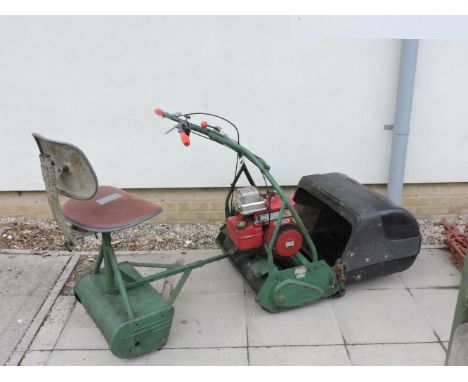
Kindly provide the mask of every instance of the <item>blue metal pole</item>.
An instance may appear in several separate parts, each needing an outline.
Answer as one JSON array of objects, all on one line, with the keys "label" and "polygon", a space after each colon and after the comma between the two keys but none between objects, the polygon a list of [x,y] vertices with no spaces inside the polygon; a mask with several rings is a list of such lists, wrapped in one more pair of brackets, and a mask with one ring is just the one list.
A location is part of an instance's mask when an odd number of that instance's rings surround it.
[{"label": "blue metal pole", "polygon": [[387,193],[388,198],[397,205],[401,204],[404,180],[408,139],[410,128],[410,124],[417,59],[418,54],[419,40],[402,40],[397,98],[396,102],[394,122],[391,153]]}]

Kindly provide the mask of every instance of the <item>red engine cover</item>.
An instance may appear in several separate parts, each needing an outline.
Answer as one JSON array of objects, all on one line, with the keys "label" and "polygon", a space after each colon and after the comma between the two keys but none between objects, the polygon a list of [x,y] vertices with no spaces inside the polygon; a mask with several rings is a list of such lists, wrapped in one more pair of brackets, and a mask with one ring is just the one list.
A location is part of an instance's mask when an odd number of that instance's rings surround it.
[{"label": "red engine cover", "polygon": [[[301,233],[295,224],[285,224],[280,227],[276,240],[273,247],[273,251],[274,255],[287,257],[292,256],[298,253],[303,244],[303,237]],[[266,236],[266,242],[268,243],[272,237],[276,222],[272,222],[268,228]]]},{"label": "red engine cover", "polygon": [[[270,198],[265,199],[265,203],[267,210],[254,213],[254,225],[268,225],[270,221],[274,221],[277,220],[282,204],[282,200],[280,196],[279,196],[275,191]],[[290,211],[286,208],[283,215],[283,225],[289,221],[286,218],[292,217]],[[293,207],[295,206],[295,202],[290,197],[286,197]]]},{"label": "red engine cover", "polygon": [[232,216],[227,219],[227,236],[231,239],[238,249],[242,251],[251,249],[260,248],[263,244],[263,231],[262,226],[256,226],[251,222],[246,222],[246,226],[243,228],[238,228],[237,223],[243,220],[243,215],[235,215],[237,216]]}]

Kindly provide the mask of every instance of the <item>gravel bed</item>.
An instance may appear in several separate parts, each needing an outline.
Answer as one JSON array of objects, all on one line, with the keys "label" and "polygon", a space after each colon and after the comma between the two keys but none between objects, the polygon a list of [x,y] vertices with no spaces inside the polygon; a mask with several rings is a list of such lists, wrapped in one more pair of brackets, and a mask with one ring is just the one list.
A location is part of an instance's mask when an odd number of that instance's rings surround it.
[{"label": "gravel bed", "polygon": [[[127,250],[131,251],[152,250],[199,249],[216,248],[215,239],[222,222],[205,224],[147,223],[118,232],[112,234],[112,242],[115,250]],[[38,251],[53,250],[63,250],[64,238],[54,221],[50,219],[43,219],[20,217],[0,217],[0,249],[30,249]],[[100,240],[93,235],[85,237],[81,246],[75,249],[79,251],[94,251],[99,249]]]},{"label": "gravel bed", "polygon": [[[441,215],[437,217],[427,217],[429,218],[418,219],[418,223],[421,231],[422,237],[422,245],[441,245],[445,244],[444,242],[445,236],[442,234],[443,228],[439,223],[442,218]],[[456,224],[459,230],[463,232],[465,228],[465,224],[468,224],[468,216],[448,216],[446,218],[449,223]]]},{"label": "gravel bed", "polygon": [[[222,222],[217,223],[195,224],[160,223],[147,223],[128,229],[113,234],[113,245],[116,250],[132,250],[136,251],[145,250],[199,249],[216,248],[215,239]],[[41,219],[25,217],[0,217],[0,249],[30,249],[38,251],[55,250],[63,250],[64,239],[56,225],[52,219]],[[422,245],[443,245],[442,227],[438,223],[442,217],[431,217],[418,220],[422,234]],[[86,251],[93,251],[98,250],[100,240],[93,236],[88,236],[77,250]],[[448,222],[457,224],[462,231],[468,220],[467,216],[447,217]]]}]

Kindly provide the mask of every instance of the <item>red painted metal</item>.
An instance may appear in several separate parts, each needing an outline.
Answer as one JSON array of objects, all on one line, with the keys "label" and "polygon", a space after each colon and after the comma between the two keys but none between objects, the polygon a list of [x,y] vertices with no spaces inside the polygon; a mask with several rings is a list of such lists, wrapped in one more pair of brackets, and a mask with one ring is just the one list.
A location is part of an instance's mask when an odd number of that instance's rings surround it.
[{"label": "red painted metal", "polygon": [[468,241],[468,224],[465,225],[464,232],[460,231],[456,224],[450,224],[445,217],[438,223],[444,227],[442,233],[446,236],[444,241],[454,255],[455,263],[462,272],[463,268],[465,259],[465,255],[467,251]]},{"label": "red painted metal", "polygon": [[[277,256],[287,257],[292,256],[298,253],[303,244],[303,237],[295,224],[282,224],[273,247],[273,253]],[[266,243],[269,243],[274,231],[277,222],[272,222],[268,228],[266,235]]]},{"label": "red painted metal", "polygon": [[[297,255],[303,244],[303,236],[296,225],[289,210],[285,209],[281,222],[277,221],[279,213],[283,202],[277,193],[273,192],[264,198],[267,209],[253,214],[244,216],[240,213],[227,219],[227,235],[239,250],[248,250],[261,248],[265,242],[267,245],[271,240],[274,231],[277,224],[281,224],[273,246],[273,252],[275,256],[287,257]],[[295,202],[288,197],[290,203],[294,206]]]},{"label": "red painted metal", "polygon": [[183,145],[187,147],[188,146],[190,145],[190,140],[189,135],[182,131],[180,134],[181,142],[182,140]]},{"label": "red painted metal", "polygon": [[[270,198],[266,198],[265,203],[268,209],[273,212],[275,211],[279,211],[281,207],[282,203],[282,199],[281,198],[276,192],[272,192],[272,196]],[[288,201],[293,205],[291,206],[295,206],[296,203],[289,197],[287,197]]]},{"label": "red painted metal", "polygon": [[[269,225],[270,221],[274,221],[277,219],[279,210],[281,209],[282,201],[280,196],[276,193],[272,193],[271,197],[265,199],[265,204],[268,210],[258,212],[254,214],[255,225]],[[283,215],[283,224],[289,223],[290,219],[285,219],[291,217],[290,211],[286,208]],[[286,197],[294,208],[296,204],[290,197]]]},{"label": "red painted metal", "polygon": [[246,222],[245,228],[239,228],[237,223],[243,220],[243,216],[239,214],[239,215],[232,216],[227,219],[227,235],[233,242],[238,249],[242,251],[261,247],[263,244],[263,230],[261,226],[256,226],[251,222]]}]

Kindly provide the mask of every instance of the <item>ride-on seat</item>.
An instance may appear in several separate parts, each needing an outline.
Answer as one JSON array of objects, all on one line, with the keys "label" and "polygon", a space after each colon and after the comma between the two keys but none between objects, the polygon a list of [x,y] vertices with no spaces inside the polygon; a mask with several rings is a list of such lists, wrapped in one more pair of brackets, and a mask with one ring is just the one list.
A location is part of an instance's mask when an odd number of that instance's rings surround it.
[{"label": "ride-on seat", "polygon": [[137,225],[153,217],[162,211],[160,206],[137,197],[129,193],[117,188],[109,186],[99,186],[95,195],[91,198],[87,200],[81,200],[71,199],[66,202],[63,207],[63,212],[67,220],[77,227],[84,230],[94,232],[111,232],[120,230]]},{"label": "ride-on seat", "polygon": [[[94,233],[105,233],[117,231],[137,225],[157,215],[162,212],[162,208],[158,205],[135,196],[118,188],[107,186],[98,186],[97,178],[91,165],[82,151],[75,146],[68,143],[53,141],[37,134],[33,135],[40,149],[42,162],[50,160],[50,164],[43,163],[43,173],[45,177],[48,196],[54,198],[57,193],[70,197],[61,209],[58,204],[58,200],[54,202],[56,209],[54,216],[62,211],[64,219],[70,224],[71,231],[78,234],[85,232]],[[70,236],[68,239],[73,243],[75,238]]]},{"label": "ride-on seat", "polygon": [[[50,140],[38,134],[32,134],[39,147],[42,172],[52,213],[61,230],[67,239],[68,249],[77,244],[84,236],[95,233],[102,233],[102,244],[95,262],[94,270],[81,277],[75,286],[75,294],[93,319],[110,345],[110,349],[116,356],[124,358],[133,357],[163,346],[168,338],[173,316],[172,300],[167,301],[133,268],[140,263],[118,263],[111,242],[111,232],[117,231],[137,225],[159,214],[162,210],[160,206],[137,197],[117,188],[108,186],[98,186],[97,178],[91,165],[81,150],[71,144]],[[70,198],[62,208],[59,202],[59,194]],[[184,282],[188,276],[189,270],[184,275]],[[178,292],[170,295],[174,300]]]}]

